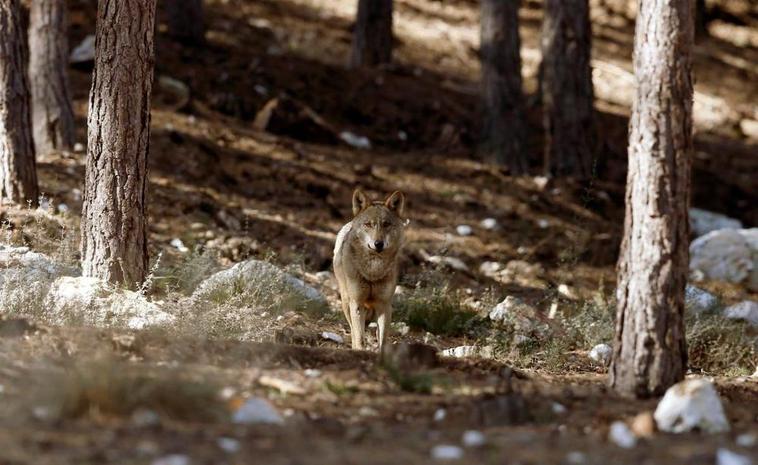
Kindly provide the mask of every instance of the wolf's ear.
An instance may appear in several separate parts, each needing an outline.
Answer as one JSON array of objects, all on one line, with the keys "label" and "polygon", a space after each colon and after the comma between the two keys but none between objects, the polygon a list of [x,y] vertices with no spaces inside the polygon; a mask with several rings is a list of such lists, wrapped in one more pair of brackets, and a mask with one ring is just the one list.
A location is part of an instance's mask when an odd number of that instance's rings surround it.
[{"label": "wolf's ear", "polygon": [[358,187],[353,193],[352,202],[353,215],[355,216],[368,206],[371,202],[368,196]]},{"label": "wolf's ear", "polygon": [[390,210],[394,212],[399,216],[403,216],[404,205],[405,201],[405,197],[403,193],[399,191],[396,191],[389,195],[385,201],[385,206]]}]

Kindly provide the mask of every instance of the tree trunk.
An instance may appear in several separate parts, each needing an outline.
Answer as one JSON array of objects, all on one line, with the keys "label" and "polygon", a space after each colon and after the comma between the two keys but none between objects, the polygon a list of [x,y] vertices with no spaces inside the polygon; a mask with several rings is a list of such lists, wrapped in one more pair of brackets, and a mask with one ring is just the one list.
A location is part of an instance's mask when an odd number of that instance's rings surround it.
[{"label": "tree trunk", "polygon": [[25,68],[25,55],[23,47],[24,33],[21,23],[20,1],[16,0],[0,0],[0,201],[8,201],[16,203],[29,203],[36,205],[38,198],[35,155],[31,130],[29,85]]},{"label": "tree trunk", "polygon": [[618,268],[618,305],[614,353],[610,376],[611,387],[622,395],[642,397],[662,394],[668,387],[682,379],[685,373],[687,356],[683,321],[685,284],[688,272],[688,212],[691,164],[693,149],[692,122],[693,87],[691,75],[693,39],[693,15],[692,0],[641,0],[635,35],[634,66],[637,89],[630,122],[629,157],[624,234]]},{"label": "tree trunk", "polygon": [[55,150],[71,150],[75,141],[74,118],[71,103],[67,71],[68,63],[68,50],[66,0],[34,0],[31,4],[29,34],[29,46],[30,52],[29,71],[32,99],[32,118],[35,148],[38,154],[46,153]]},{"label": "tree trunk", "polygon": [[393,10],[393,0],[359,0],[350,61],[350,66],[354,68],[363,66],[370,67],[391,62],[393,38],[393,24],[392,20]]},{"label": "tree trunk", "polygon": [[96,58],[89,100],[88,143],[82,223],[82,274],[133,287],[144,281],[148,264],[146,241],[146,199],[147,161],[150,130],[150,102],[154,62],[154,29],[156,0],[101,0],[98,8],[96,30]]},{"label": "tree trunk", "polygon": [[522,84],[518,20],[519,0],[482,0],[481,9],[481,43],[480,47],[482,80],[483,129],[480,151],[484,158],[509,167],[512,174],[525,174],[528,170],[525,142],[526,132],[524,98]]},{"label": "tree trunk", "polygon": [[593,122],[593,93],[591,63],[591,30],[588,0],[546,0],[541,36],[542,57],[540,90],[543,107],[543,122],[546,140],[545,144],[544,163],[547,174],[562,176],[571,175],[581,178],[590,178],[592,171],[595,136]]},{"label": "tree trunk", "polygon": [[186,44],[193,45],[203,45],[205,38],[205,30],[203,8],[203,0],[166,0],[166,12],[168,21],[168,31],[169,35]]}]

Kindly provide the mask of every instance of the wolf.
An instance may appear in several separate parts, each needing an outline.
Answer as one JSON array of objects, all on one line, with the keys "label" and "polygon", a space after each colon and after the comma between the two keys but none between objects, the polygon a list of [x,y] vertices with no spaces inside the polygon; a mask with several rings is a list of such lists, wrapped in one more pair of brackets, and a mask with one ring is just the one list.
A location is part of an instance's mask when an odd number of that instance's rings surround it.
[{"label": "wolf", "polygon": [[342,309],[350,328],[352,348],[362,350],[364,346],[364,338],[365,326],[368,321],[376,320],[378,328],[377,333],[380,354],[383,355],[392,315],[392,300],[398,277],[398,261],[404,241],[404,229],[407,224],[404,215],[405,197],[402,192],[396,191],[386,197],[385,201],[373,201],[359,188],[353,192],[352,203],[353,219],[342,227],[337,236],[334,250],[333,265],[341,300]]}]

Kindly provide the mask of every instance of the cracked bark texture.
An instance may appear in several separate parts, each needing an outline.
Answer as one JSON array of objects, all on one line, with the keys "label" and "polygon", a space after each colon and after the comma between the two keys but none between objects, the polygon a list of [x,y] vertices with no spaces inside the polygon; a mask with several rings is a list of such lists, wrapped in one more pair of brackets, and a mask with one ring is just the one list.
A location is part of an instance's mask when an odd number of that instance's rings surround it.
[{"label": "cracked bark texture", "polygon": [[693,149],[692,120],[693,84],[691,75],[693,39],[693,0],[640,0],[635,36],[634,66],[637,89],[630,122],[625,224],[618,269],[618,303],[614,351],[609,382],[615,391],[626,396],[644,397],[659,395],[684,377],[687,357],[683,318],[684,308],[684,291],[688,270],[688,215],[691,164]]},{"label": "cracked bark texture", "polygon": [[588,0],[546,0],[541,35],[542,62],[540,75],[541,81],[540,86],[543,105],[543,125],[545,132],[544,166],[547,175],[572,176],[585,179],[591,177],[593,169],[593,155],[595,144],[595,133],[593,123],[593,94],[591,63],[591,30]]},{"label": "cracked bark texture", "polygon": [[150,102],[154,62],[154,31],[156,0],[100,0],[98,6],[96,32],[96,58],[89,100],[88,141],[83,209],[81,226],[82,238],[81,248],[83,274],[134,288],[144,281],[148,264],[146,241],[146,203],[147,163],[150,129]]},{"label": "cracked bark texture", "polygon": [[32,113],[33,135],[36,152],[41,154],[56,150],[71,150],[75,141],[75,128],[67,70],[68,61],[67,13],[65,0],[33,0],[30,9],[29,44],[30,57],[29,64],[29,72],[32,100]]},{"label": "cracked bark texture", "polygon": [[391,62],[393,42],[393,0],[359,0],[353,37],[352,47],[349,65],[354,68],[359,67],[370,67]]},{"label": "cracked bark texture", "polygon": [[205,40],[205,29],[203,7],[203,0],[165,0],[167,19],[168,33],[170,35],[183,43],[190,45],[202,45]]},{"label": "cracked bark texture", "polygon": [[525,123],[525,104],[522,86],[519,31],[518,20],[519,0],[482,0],[480,25],[481,43],[480,47],[482,104],[483,114],[481,143],[479,150],[483,158],[509,167],[511,174],[525,174],[528,170],[528,160],[525,153],[526,128]]},{"label": "cracked bark texture", "polygon": [[38,198],[35,155],[31,130],[29,84],[25,68],[24,55],[24,30],[22,26],[20,6],[19,0],[0,0],[0,201],[8,201],[14,203],[29,203],[36,205]]}]

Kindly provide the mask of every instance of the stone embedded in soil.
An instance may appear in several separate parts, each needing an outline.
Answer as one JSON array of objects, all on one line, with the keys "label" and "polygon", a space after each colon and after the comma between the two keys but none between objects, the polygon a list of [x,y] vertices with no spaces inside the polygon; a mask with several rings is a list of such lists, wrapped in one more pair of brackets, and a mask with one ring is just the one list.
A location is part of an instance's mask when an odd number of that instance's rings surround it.
[{"label": "stone embedded in soil", "polygon": [[473,233],[473,229],[469,225],[461,224],[463,225],[458,225],[456,228],[456,233],[461,236],[469,236]]},{"label": "stone embedded in soil", "polygon": [[473,357],[490,358],[493,356],[493,348],[490,346],[479,347],[479,346],[466,345],[452,348],[446,349],[441,352],[441,355],[446,357],[463,358]]},{"label": "stone embedded in soil", "polygon": [[748,456],[734,452],[728,449],[723,448],[719,448],[716,453],[716,465],[753,465],[752,459]]},{"label": "stone embedded in soil", "polygon": [[755,447],[758,443],[758,433],[743,433],[738,436],[735,440],[735,444],[741,447],[750,448]]},{"label": "stone embedded in soil", "polygon": [[553,413],[557,415],[562,415],[568,412],[567,408],[564,405],[557,402],[553,402],[551,405],[551,409]]},{"label": "stone embedded in soil", "polygon": [[463,433],[462,438],[462,444],[466,447],[470,448],[474,448],[481,447],[485,445],[487,441],[486,437],[481,431],[475,430],[468,430]]},{"label": "stone embedded in soil", "polygon": [[480,225],[483,229],[488,230],[493,230],[497,229],[499,225],[498,224],[497,220],[494,218],[484,218],[480,223]]},{"label": "stone embedded in soil", "polygon": [[611,424],[608,437],[610,441],[620,447],[629,449],[634,447],[637,443],[637,439],[631,429],[623,421],[616,421]]},{"label": "stone embedded in soil", "polygon": [[351,146],[358,149],[369,149],[373,146],[370,141],[367,137],[358,135],[348,131],[339,132],[339,136],[342,141]]},{"label": "stone embedded in soil", "polygon": [[219,448],[225,452],[232,454],[237,453],[241,449],[241,445],[239,441],[233,438],[223,437],[217,438],[217,444]]},{"label": "stone embedded in soil", "polygon": [[191,461],[189,457],[183,454],[172,454],[170,455],[164,456],[156,459],[152,461],[152,465],[190,465]]},{"label": "stone embedded in soil", "polygon": [[341,336],[333,332],[332,332],[325,331],[321,333],[321,337],[324,339],[332,341],[337,343],[338,344],[343,344],[345,339]]},{"label": "stone embedded in soil", "polygon": [[743,320],[749,323],[754,327],[758,327],[758,302],[752,301],[743,301],[724,309],[724,316],[729,319]]},{"label": "stone embedded in soil", "polygon": [[608,366],[610,363],[613,351],[612,347],[607,344],[598,344],[591,349],[589,353],[589,358],[603,365],[604,366]]},{"label": "stone embedded in soil", "polygon": [[711,381],[703,378],[685,380],[669,388],[655,410],[654,416],[658,429],[665,432],[680,433],[691,431],[696,429],[708,433],[728,432],[730,427],[717,391]]},{"label": "stone embedded in soil", "polygon": [[758,228],[750,229],[724,229],[711,232],[694,240],[690,245],[690,274],[695,277],[723,281],[732,283],[745,284],[751,291],[758,291]]},{"label": "stone embedded in soil", "polygon": [[719,299],[712,294],[693,285],[687,284],[685,290],[685,307],[686,311],[697,315],[714,310],[719,305]]},{"label": "stone embedded in soil", "polygon": [[699,237],[711,232],[723,229],[742,229],[743,225],[739,220],[731,218],[722,214],[696,208],[689,209],[689,218],[691,230],[695,237]]},{"label": "stone embedded in soil", "polygon": [[434,414],[433,419],[435,422],[439,422],[444,421],[447,415],[447,411],[442,408],[440,408],[436,410]]},{"label": "stone embedded in soil", "polygon": [[284,420],[275,408],[265,399],[257,397],[251,397],[246,400],[234,413],[232,417],[232,422],[240,424],[265,424],[280,425],[284,424]]},{"label": "stone embedded in soil", "polygon": [[72,51],[68,60],[72,63],[82,63],[93,62],[95,58],[95,35],[91,34],[85,37]]},{"label": "stone embedded in soil", "polygon": [[501,263],[493,261],[485,261],[479,266],[479,270],[483,275],[488,276],[493,276],[497,274],[503,267]]},{"label": "stone embedded in soil", "polygon": [[468,266],[460,259],[456,257],[434,255],[426,257],[426,260],[431,263],[438,265],[446,266],[454,270],[466,272],[468,271]]},{"label": "stone embedded in soil", "polygon": [[440,460],[459,460],[463,458],[464,452],[462,448],[456,445],[452,445],[442,444],[443,445],[438,445],[432,448],[431,455],[433,459]]}]

